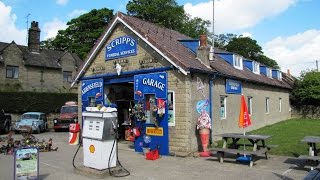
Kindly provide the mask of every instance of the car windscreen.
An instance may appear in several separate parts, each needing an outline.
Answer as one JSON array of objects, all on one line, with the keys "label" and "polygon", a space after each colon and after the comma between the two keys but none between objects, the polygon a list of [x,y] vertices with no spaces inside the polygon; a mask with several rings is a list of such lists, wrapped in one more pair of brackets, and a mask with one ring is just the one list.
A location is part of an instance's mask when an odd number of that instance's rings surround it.
[{"label": "car windscreen", "polygon": [[77,106],[63,106],[61,109],[61,113],[77,113],[78,111],[78,110]]},{"label": "car windscreen", "polygon": [[35,114],[24,114],[23,116],[22,114],[22,119],[39,119],[39,115]]}]

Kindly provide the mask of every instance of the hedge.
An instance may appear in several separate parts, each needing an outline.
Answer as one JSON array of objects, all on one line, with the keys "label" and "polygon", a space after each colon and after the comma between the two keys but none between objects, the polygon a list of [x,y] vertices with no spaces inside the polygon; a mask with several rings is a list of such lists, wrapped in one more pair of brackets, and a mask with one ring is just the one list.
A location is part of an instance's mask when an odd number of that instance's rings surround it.
[{"label": "hedge", "polygon": [[11,113],[18,113],[31,112],[29,111],[36,112],[45,112],[43,113],[57,112],[66,101],[77,101],[77,94],[71,93],[50,93],[28,92],[0,92],[0,109],[4,109],[6,112]]}]

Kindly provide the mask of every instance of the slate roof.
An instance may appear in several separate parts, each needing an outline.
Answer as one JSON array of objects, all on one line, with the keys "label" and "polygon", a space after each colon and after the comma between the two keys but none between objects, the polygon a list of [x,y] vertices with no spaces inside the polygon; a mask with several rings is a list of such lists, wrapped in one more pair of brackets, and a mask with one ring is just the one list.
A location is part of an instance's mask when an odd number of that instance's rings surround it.
[{"label": "slate roof", "polygon": [[[17,45],[20,50],[22,51],[23,57],[24,62],[26,66],[44,67],[46,68],[57,69],[61,69],[61,67],[58,63],[60,59],[66,52],[61,51],[51,50],[44,49],[40,50],[40,53],[34,53],[30,52],[27,46]],[[15,42],[9,43],[0,42],[0,54],[2,54],[2,52],[6,47]],[[76,67],[80,67],[82,63],[82,60],[76,55],[72,53],[71,54],[76,60]]]},{"label": "slate roof", "polygon": [[[189,49],[182,44],[179,40],[192,40],[192,38],[173,30],[168,29],[149,22],[144,21],[138,18],[132,17],[124,14],[118,11],[113,19],[106,28],[105,32],[102,34],[96,44],[88,55],[87,61],[92,59],[88,59],[95,51],[101,44],[98,42],[104,41],[106,36],[110,33],[110,29],[113,28],[115,21],[120,21],[120,19],[136,32],[143,37],[156,48],[162,52],[165,55],[171,59],[174,63],[182,68],[187,72],[201,72],[211,74],[217,74],[228,77],[236,79],[244,80],[283,88],[287,88],[291,89],[290,85],[284,81],[280,81],[276,79],[269,78],[263,75],[259,75],[255,74],[246,68],[244,66],[244,70],[239,70],[235,68],[224,60],[220,58],[216,55],[215,61],[211,62],[209,67],[196,58],[196,55]],[[219,49],[215,49],[215,53],[233,53]],[[82,71],[87,67],[83,67],[83,68],[79,73],[76,79],[77,81],[83,73]],[[83,65],[87,65],[87,62],[86,63]]]}]

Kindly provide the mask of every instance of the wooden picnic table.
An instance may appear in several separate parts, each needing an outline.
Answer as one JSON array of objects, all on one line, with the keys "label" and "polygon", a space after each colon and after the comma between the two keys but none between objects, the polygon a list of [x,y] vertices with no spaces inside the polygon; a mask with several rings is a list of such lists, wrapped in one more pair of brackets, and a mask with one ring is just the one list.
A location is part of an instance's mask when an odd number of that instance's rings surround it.
[{"label": "wooden picnic table", "polygon": [[[254,166],[253,165],[253,156],[256,156],[265,155],[266,159],[268,158],[267,153],[267,151],[271,148],[266,145],[265,140],[266,140],[272,137],[269,135],[256,135],[250,134],[230,133],[223,133],[225,134],[221,134],[215,135],[223,138],[223,144],[222,148],[213,148],[212,150],[217,152],[220,157],[219,156],[219,161],[223,163],[224,154],[225,152],[240,155],[240,154],[244,155],[248,155],[252,156],[250,162],[250,167]],[[241,146],[250,146],[254,147],[250,150],[244,150],[238,148]],[[245,145],[244,142],[239,142],[240,139],[247,140],[252,144]],[[228,142],[229,139],[231,139],[231,143],[229,145]]]},{"label": "wooden picnic table", "polygon": [[320,137],[318,136],[306,136],[300,141],[302,142],[306,142],[309,146],[309,156],[317,156],[317,154],[316,143],[320,143]]}]

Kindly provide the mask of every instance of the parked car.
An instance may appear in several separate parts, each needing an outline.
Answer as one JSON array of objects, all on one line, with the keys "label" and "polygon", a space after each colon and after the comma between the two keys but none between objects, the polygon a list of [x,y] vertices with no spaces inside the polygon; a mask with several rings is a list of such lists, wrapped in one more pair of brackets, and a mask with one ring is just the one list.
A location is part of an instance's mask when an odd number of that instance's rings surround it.
[{"label": "parked car", "polygon": [[22,115],[20,120],[19,121],[15,123],[14,129],[16,133],[18,133],[22,131],[27,132],[30,130],[31,127],[32,132],[39,133],[43,132],[48,130],[47,119],[46,114],[41,112],[27,112]]},{"label": "parked car", "polygon": [[2,108],[0,111],[0,132],[3,132],[8,133],[11,129],[11,119],[12,121],[11,115],[5,114],[5,112]]},{"label": "parked car", "polygon": [[78,123],[78,107],[77,102],[71,101],[67,101],[61,108],[59,118],[55,118],[53,121],[54,127],[53,127],[55,131],[58,131],[63,129],[67,130],[69,129],[69,125],[73,123]]}]

